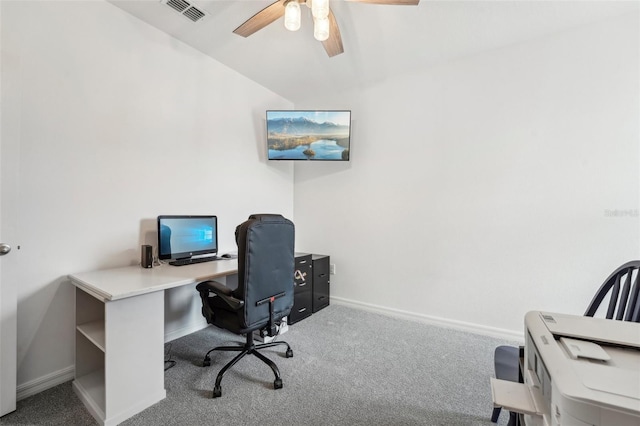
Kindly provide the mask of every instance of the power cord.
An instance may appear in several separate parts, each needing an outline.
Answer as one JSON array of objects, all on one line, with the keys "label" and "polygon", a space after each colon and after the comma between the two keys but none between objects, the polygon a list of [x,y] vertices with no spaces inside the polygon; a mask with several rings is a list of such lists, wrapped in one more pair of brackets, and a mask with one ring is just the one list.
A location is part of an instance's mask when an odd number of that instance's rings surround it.
[{"label": "power cord", "polygon": [[282,319],[278,322],[276,322],[276,333],[272,336],[268,336],[268,333],[266,328],[260,329],[259,334],[261,338],[266,339],[267,337],[271,337],[271,340],[268,342],[274,342],[276,341],[278,337],[280,337],[282,330],[284,327]]},{"label": "power cord", "polygon": [[166,344],[165,356],[165,358],[164,365],[165,363],[164,371],[166,371],[176,365],[176,361],[172,360],[171,351],[172,345],[173,344],[170,343]]},{"label": "power cord", "polygon": [[155,252],[156,255],[154,256],[152,264],[154,266],[161,266],[165,264],[166,263],[160,260],[158,251],[159,249],[160,248],[156,247]]}]

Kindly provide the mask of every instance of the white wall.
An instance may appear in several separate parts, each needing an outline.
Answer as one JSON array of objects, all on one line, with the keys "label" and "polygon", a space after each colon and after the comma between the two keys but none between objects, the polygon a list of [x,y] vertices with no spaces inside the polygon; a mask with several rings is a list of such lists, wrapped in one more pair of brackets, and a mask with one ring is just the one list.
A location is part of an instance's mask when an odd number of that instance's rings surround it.
[{"label": "white wall", "polygon": [[[338,272],[331,280],[331,297],[498,335],[521,336],[524,313],[532,309],[582,314],[598,286],[617,265],[640,257],[639,192],[639,22],[636,14],[581,27],[530,42],[461,59],[418,74],[401,75],[360,92],[346,94],[342,99],[311,99],[295,107],[318,108],[348,108],[353,110],[352,159],[349,164],[298,164],[295,168],[295,214],[301,249],[330,254]],[[613,216],[618,209],[623,216]]]},{"label": "white wall", "polygon": [[155,217],[159,214],[218,214],[221,251],[236,249],[232,234],[236,225],[253,212],[279,212],[291,218],[293,211],[293,167],[289,164],[267,164],[264,158],[264,109],[291,107],[291,103],[187,46],[132,17],[107,2],[20,2],[2,1],[2,49],[20,60],[22,104],[11,106],[21,114],[19,213],[20,249],[15,251],[21,268],[18,293],[18,387],[24,387],[61,372],[72,371],[74,360],[74,292],[66,277],[68,273],[138,263],[141,243],[155,243]]}]

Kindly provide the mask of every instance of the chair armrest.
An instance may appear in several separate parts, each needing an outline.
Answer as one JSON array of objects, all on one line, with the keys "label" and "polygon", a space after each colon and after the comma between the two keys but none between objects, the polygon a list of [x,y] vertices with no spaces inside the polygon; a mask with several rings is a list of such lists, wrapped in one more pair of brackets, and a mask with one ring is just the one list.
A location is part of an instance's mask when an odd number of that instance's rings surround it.
[{"label": "chair armrest", "polygon": [[199,291],[203,299],[209,296],[209,293],[212,292],[228,305],[232,310],[237,310],[241,309],[244,305],[244,301],[238,299],[233,297],[233,293],[231,289],[222,284],[218,282],[209,280],[199,283],[196,287],[197,291]]}]

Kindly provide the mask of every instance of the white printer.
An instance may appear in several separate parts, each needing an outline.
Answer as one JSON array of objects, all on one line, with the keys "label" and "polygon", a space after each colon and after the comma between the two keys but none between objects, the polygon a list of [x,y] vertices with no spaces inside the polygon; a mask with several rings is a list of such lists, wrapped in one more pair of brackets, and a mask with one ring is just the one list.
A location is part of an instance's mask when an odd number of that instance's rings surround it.
[{"label": "white printer", "polygon": [[618,321],[580,316],[532,311],[525,315],[525,353],[523,369],[524,384],[492,379],[491,384],[494,403],[511,411],[522,413],[527,426],[640,426],[640,323]]}]

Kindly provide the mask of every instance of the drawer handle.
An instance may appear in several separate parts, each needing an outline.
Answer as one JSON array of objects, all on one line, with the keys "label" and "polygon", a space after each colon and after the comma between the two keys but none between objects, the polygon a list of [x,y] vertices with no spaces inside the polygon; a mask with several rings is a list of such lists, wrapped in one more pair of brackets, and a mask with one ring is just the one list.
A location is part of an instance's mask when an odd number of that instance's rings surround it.
[{"label": "drawer handle", "polygon": [[302,308],[297,311],[300,313],[301,313],[307,310],[307,308]]},{"label": "drawer handle", "polygon": [[327,275],[324,273],[320,274],[319,273],[319,277],[324,277]]},{"label": "drawer handle", "polygon": [[306,285],[308,283],[305,281],[303,282],[299,284],[298,283],[298,287],[301,287]]},{"label": "drawer handle", "polygon": [[307,260],[303,260],[299,261],[300,264],[304,264],[307,263]]},{"label": "drawer handle", "polygon": [[325,296],[322,296],[318,298],[318,300],[322,300],[326,298]]}]

